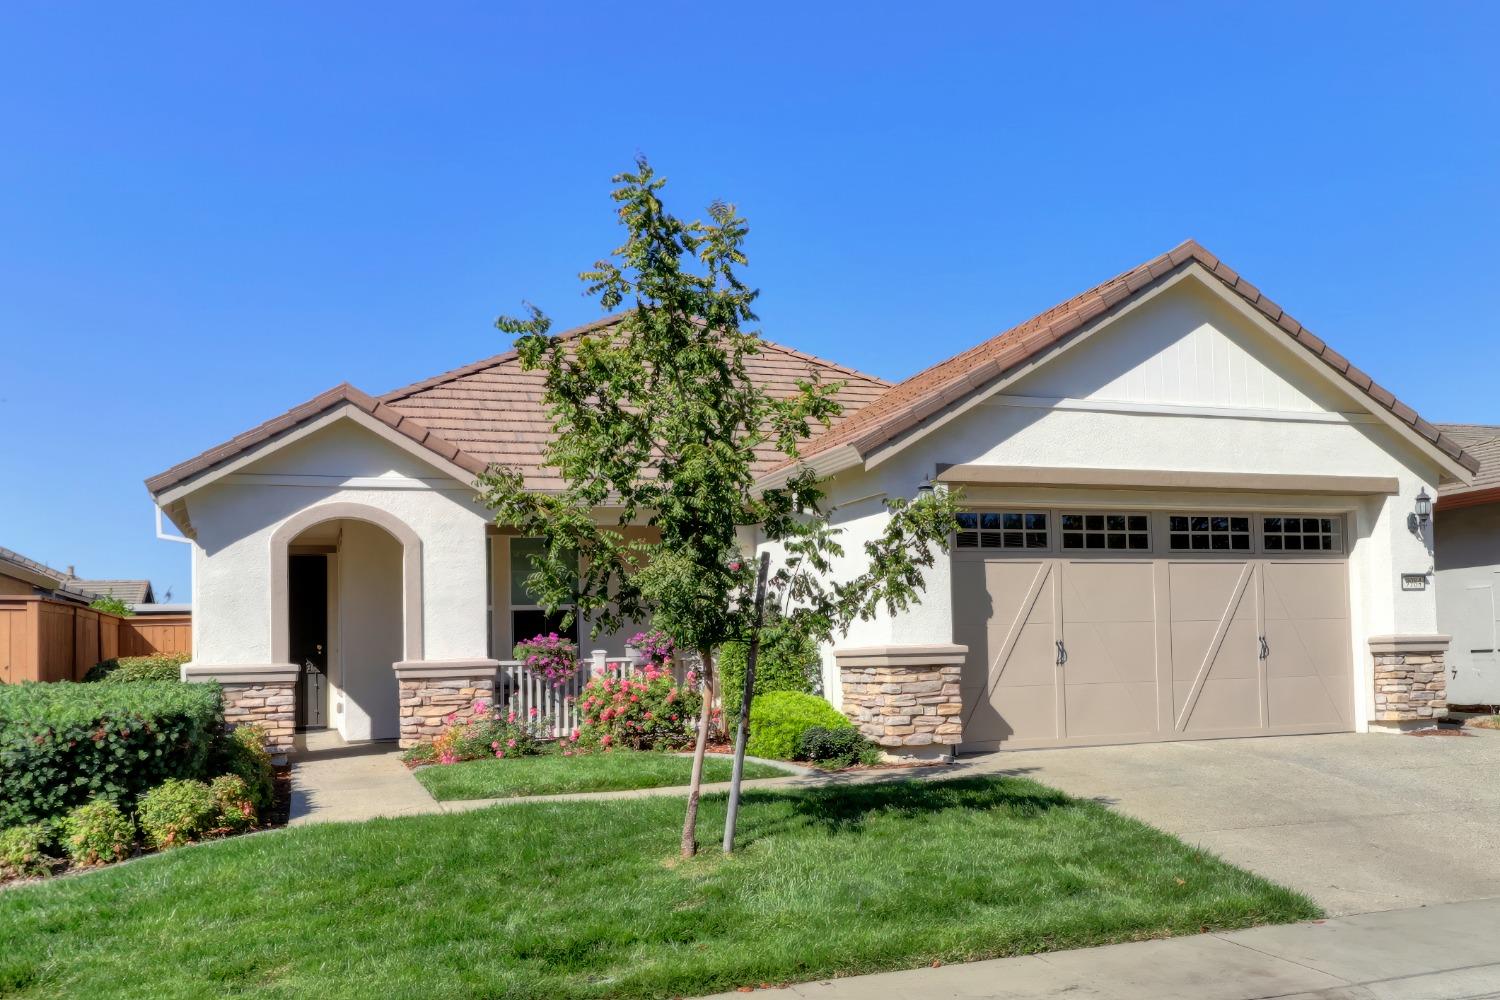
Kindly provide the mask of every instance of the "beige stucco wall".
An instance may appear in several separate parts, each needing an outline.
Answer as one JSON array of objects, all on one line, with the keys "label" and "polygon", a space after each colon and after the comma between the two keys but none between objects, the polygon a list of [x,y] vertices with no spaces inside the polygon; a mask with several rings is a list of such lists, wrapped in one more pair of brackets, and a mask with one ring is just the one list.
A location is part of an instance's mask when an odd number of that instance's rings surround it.
[{"label": "beige stucco wall", "polygon": [[347,740],[394,739],[399,735],[398,688],[392,664],[403,659],[402,602],[402,549],[395,539],[378,527],[361,521],[342,521],[337,564],[337,599],[330,608],[330,618],[337,617],[338,667],[330,721]]},{"label": "beige stucco wall", "polygon": [[271,662],[271,535],[288,517],[313,506],[336,501],[382,509],[412,529],[421,540],[423,659],[483,658],[487,648],[485,529],[487,514],[471,490],[352,422],[342,421],[247,467],[243,472],[207,486],[187,497],[188,514],[194,529],[196,662],[211,664],[262,664]]},{"label": "beige stucco wall", "polygon": [[[959,464],[1394,477],[1400,483],[1396,496],[1342,497],[1237,496],[1232,502],[1254,509],[1326,509],[1347,512],[1349,527],[1352,671],[1358,669],[1360,724],[1373,708],[1367,640],[1373,635],[1430,634],[1439,629],[1433,589],[1402,591],[1399,574],[1428,572],[1434,563],[1425,542],[1407,530],[1406,518],[1420,489],[1436,494],[1438,465],[1300,362],[1296,355],[1190,280],[1160,295],[1048,366],[1004,389],[1004,399],[976,406],[869,469],[839,474],[828,485],[834,523],[845,529],[842,573],[862,569],[861,544],[879,533],[886,521],[881,497],[908,496],[941,465]],[[931,571],[923,602],[905,613],[856,624],[838,645],[946,643],[953,641],[947,558]],[[970,489],[969,496],[1013,503],[1068,504],[1110,499],[1093,491]],[[1132,493],[1130,504],[1184,504],[1206,509],[1227,503],[1225,494]],[[839,687],[830,649],[825,652],[825,688],[833,695]]]}]

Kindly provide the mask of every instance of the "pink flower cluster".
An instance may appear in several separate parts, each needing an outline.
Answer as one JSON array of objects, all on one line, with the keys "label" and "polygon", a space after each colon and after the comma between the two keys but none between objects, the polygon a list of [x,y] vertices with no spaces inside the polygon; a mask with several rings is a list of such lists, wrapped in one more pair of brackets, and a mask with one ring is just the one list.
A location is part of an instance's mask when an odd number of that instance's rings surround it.
[{"label": "pink flower cluster", "polygon": [[528,670],[541,675],[555,685],[563,683],[578,670],[578,647],[572,642],[554,632],[543,635],[539,635],[515,645],[514,654]]},{"label": "pink flower cluster", "polygon": [[668,669],[649,666],[639,674],[617,679],[606,675],[593,676],[580,694],[576,702],[582,719],[579,736],[585,747],[627,746],[636,749],[673,749],[686,743],[692,734],[688,722],[696,713],[699,702],[696,694],[679,687]]}]

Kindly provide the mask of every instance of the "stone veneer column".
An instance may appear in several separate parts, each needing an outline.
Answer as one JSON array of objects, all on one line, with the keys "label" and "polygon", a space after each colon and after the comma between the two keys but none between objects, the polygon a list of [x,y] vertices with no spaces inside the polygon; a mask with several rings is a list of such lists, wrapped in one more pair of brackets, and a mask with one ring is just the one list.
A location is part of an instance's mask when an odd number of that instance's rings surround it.
[{"label": "stone veneer column", "polygon": [[182,667],[180,677],[187,682],[218,682],[222,687],[226,725],[231,729],[241,725],[258,724],[267,734],[267,748],[274,756],[292,751],[295,734],[295,688],[300,672],[295,664],[218,665],[189,662]]},{"label": "stone veneer column", "polygon": [[962,713],[960,678],[968,647],[948,644],[848,648],[834,651],[841,678],[843,711],[867,737],[892,755],[927,756],[947,754],[962,741]]},{"label": "stone veneer column", "polygon": [[1447,713],[1445,653],[1451,637],[1443,635],[1373,636],[1369,641],[1374,665],[1374,713],[1371,719],[1371,729],[1408,729],[1429,725]]},{"label": "stone veneer column", "polygon": [[432,741],[444,730],[451,715],[456,722],[469,722],[475,717],[474,704],[477,699],[494,704],[500,662],[490,659],[438,661],[404,661],[393,664],[399,683],[400,747],[404,749]]}]

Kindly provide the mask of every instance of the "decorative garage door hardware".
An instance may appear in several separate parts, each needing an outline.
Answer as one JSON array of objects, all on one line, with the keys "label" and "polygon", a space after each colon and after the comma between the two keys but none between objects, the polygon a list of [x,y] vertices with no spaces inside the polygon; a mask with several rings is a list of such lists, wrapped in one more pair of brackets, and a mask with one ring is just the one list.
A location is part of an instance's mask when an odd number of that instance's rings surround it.
[{"label": "decorative garage door hardware", "polygon": [[1274,553],[1265,555],[1119,551],[1030,553],[1023,551],[978,552],[953,560],[956,640],[970,649],[962,677],[965,748],[1028,747],[1347,731],[1353,727],[1353,694],[1346,564],[1342,557]]}]

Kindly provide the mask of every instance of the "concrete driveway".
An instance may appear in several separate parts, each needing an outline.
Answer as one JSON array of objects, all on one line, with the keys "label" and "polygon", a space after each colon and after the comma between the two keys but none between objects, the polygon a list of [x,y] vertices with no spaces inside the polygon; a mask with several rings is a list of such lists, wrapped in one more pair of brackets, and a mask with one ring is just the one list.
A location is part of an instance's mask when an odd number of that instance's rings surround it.
[{"label": "concrete driveway", "polygon": [[1301,890],[1334,915],[1500,896],[1500,734],[1453,737],[1346,735],[1266,738],[997,753],[961,760],[965,770],[1021,774],[1081,797],[1093,797],[1279,883]]}]

